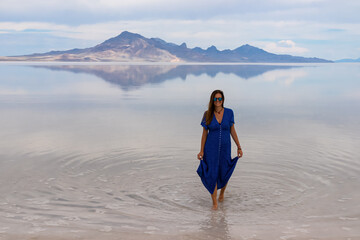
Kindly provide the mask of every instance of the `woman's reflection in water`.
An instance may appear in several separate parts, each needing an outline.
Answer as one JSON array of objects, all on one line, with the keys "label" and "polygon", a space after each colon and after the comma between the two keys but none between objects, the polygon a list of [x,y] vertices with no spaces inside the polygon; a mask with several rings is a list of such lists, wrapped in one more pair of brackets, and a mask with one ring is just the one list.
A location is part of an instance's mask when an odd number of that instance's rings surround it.
[{"label": "woman's reflection in water", "polygon": [[230,231],[229,233],[229,228],[226,216],[226,211],[227,210],[222,207],[218,209],[220,211],[209,211],[207,220],[203,222],[202,226],[200,227],[201,235],[205,237],[200,239],[229,240],[231,239]]}]

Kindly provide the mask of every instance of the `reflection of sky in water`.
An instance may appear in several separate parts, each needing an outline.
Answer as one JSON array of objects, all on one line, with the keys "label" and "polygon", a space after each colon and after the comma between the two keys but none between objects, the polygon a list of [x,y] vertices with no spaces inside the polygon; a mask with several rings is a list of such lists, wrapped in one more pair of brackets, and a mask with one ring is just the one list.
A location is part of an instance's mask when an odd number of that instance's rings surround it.
[{"label": "reflection of sky in water", "polygon": [[[358,65],[336,64],[325,64],[312,66],[278,68],[272,65],[270,70],[261,66],[251,66],[251,74],[246,74],[244,66],[232,66],[224,69],[218,66],[205,68],[184,68],[172,75],[172,79],[151,83],[146,83],[146,74],[140,74],[145,82],[130,90],[125,90],[117,84],[87,73],[75,73],[62,69],[50,70],[45,68],[13,65],[0,65],[3,75],[0,84],[0,96],[5,106],[24,106],[25,110],[17,112],[16,120],[26,118],[30,123],[32,116],[35,125],[42,111],[49,111],[54,118],[41,117],[46,125],[40,127],[45,128],[44,133],[47,137],[41,137],[41,132],[35,131],[34,135],[27,135],[30,145],[34,145],[34,139],[38,139],[41,147],[48,146],[40,142],[50,136],[54,142],[65,142],[72,136],[63,136],[67,131],[51,137],[52,128],[58,128],[59,118],[64,124],[65,129],[71,128],[73,119],[83,119],[76,125],[85,136],[79,135],[73,137],[81,137],[82,141],[88,142],[92,131],[105,139],[114,138],[111,134],[113,128],[123,129],[125,138],[118,139],[113,142],[122,142],[130,146],[138,141],[142,141],[148,144],[157,142],[161,145],[166,144],[168,131],[172,131],[173,123],[167,123],[167,120],[181,124],[181,120],[186,119],[193,128],[184,130],[174,129],[175,133],[192,135],[192,131],[197,132],[198,118],[206,108],[210,92],[215,89],[223,89],[226,99],[225,105],[234,109],[237,117],[246,128],[255,131],[257,124],[272,124],[277,120],[304,118],[314,120],[319,119],[325,123],[354,122],[358,114],[354,111],[359,105],[360,96],[358,78],[360,71]],[[145,70],[152,73],[152,80],[158,74],[174,70],[174,65],[162,67],[156,66],[146,66]],[[157,136],[163,134],[163,143],[160,137],[152,140],[140,139],[134,132],[143,132],[151,136],[158,127],[166,127],[167,131],[157,132]],[[101,119],[114,126],[99,131],[90,129]],[[120,70],[124,70],[124,66],[109,66],[105,66],[105,73],[115,73],[112,78],[116,77]],[[137,74],[120,74],[131,76],[121,84],[127,84],[134,75],[138,76],[142,66],[136,66],[133,70]],[[138,125],[139,119],[143,119],[147,124]],[[110,120],[115,118],[119,125],[114,125]],[[99,146],[95,139],[92,147]],[[53,121],[54,126],[45,127]],[[238,76],[252,76],[246,79]],[[126,118],[120,116],[126,113]],[[125,71],[130,69],[125,66]]]},{"label": "reflection of sky in water", "polygon": [[[246,74],[244,66],[240,66],[240,70],[235,66],[227,67],[215,66],[215,70],[210,67],[187,67],[170,75],[174,78],[154,83],[143,82],[135,88],[125,90],[117,84],[87,73],[69,71],[62,69],[51,70],[40,67],[1,64],[0,67],[3,74],[0,83],[0,107],[6,109],[7,118],[3,118],[3,126],[11,132],[24,135],[20,140],[17,135],[3,131],[3,135],[8,134],[14,141],[3,141],[2,147],[16,151],[10,146],[16,142],[24,148],[29,147],[28,151],[49,151],[47,141],[51,139],[51,144],[58,146],[62,144],[64,149],[77,148],[81,149],[114,148],[116,143],[131,147],[140,144],[146,146],[163,146],[168,144],[169,131],[184,137],[176,138],[177,144],[191,146],[197,143],[199,119],[207,106],[209,95],[213,89],[223,89],[226,99],[225,105],[234,109],[237,118],[243,128],[242,133],[250,133],[278,123],[285,124],[304,119],[312,121],[319,121],[323,124],[356,124],[359,114],[353,110],[359,108],[360,88],[358,80],[360,69],[358,65],[346,64],[327,64],[298,67],[285,67],[271,66],[270,70],[261,66],[251,66],[251,74]],[[174,70],[175,66],[171,65],[162,67],[155,66],[151,77]],[[117,77],[119,69],[123,70],[124,66],[109,66],[105,66],[105,74],[116,72],[112,77]],[[123,132],[122,136],[114,136],[111,132]],[[69,145],[70,139],[78,139],[77,143]],[[146,66],[146,71],[150,71],[153,66]],[[140,68],[134,68],[138,76]],[[185,127],[173,127],[185,123]],[[144,134],[144,138],[139,137],[139,133]],[[246,76],[250,78],[243,78],[238,75]],[[95,128],[101,123],[101,128]],[[76,135],[71,129],[75,128]],[[131,81],[130,77],[125,82]],[[162,128],[161,132],[156,130]]]},{"label": "reflection of sky in water", "polygon": [[[301,232],[291,229],[293,221],[311,236],[358,236],[358,206],[359,168],[359,118],[360,85],[358,81],[360,74],[359,64],[327,64],[311,66],[278,68],[253,67],[249,73],[230,68],[185,68],[174,72],[173,66],[156,69],[149,78],[137,68],[132,68],[136,73],[119,73],[119,67],[106,68],[94,75],[81,69],[58,69],[0,64],[0,104],[2,129],[0,133],[0,182],[16,182],[16,185],[2,184],[0,188],[0,205],[4,213],[0,213],[0,225],[17,230],[11,223],[27,227],[32,231],[34,225],[44,228],[60,219],[76,229],[79,223],[84,229],[88,225],[96,229],[122,228],[124,222],[131,229],[148,231],[154,229],[197,231],[196,239],[207,239],[212,233],[219,237],[257,236],[264,240],[269,232],[275,235],[287,231],[295,236]],[[207,211],[211,204],[210,199],[194,172],[198,163],[195,157],[199,149],[201,131],[200,120],[208,102],[211,91],[218,88],[224,90],[226,99],[225,105],[234,109],[236,126],[242,146],[246,151],[237,168],[229,186],[229,198],[217,215]],[[315,234],[324,224],[333,230],[326,234]],[[341,226],[354,235],[346,235],[336,232]],[[22,215],[10,207],[18,203]],[[141,80],[133,82],[131,76],[140,76]],[[131,77],[118,79],[118,74]],[[82,219],[78,222],[70,222],[70,219]],[[166,80],[170,68],[171,78]],[[73,189],[86,189],[85,193]],[[49,216],[40,215],[46,210]],[[279,225],[277,232],[272,228]]]},{"label": "reflection of sky in water", "polygon": [[[52,70],[37,66],[33,68],[29,66],[8,65],[0,65],[2,76],[0,83],[0,95],[48,95],[60,97],[64,95],[101,97],[101,96],[137,99],[141,101],[163,102],[163,104],[182,103],[206,104],[210,92],[214,89],[221,89],[225,92],[229,105],[232,101],[250,104],[274,104],[279,105],[326,102],[349,100],[358,100],[360,96],[357,80],[359,76],[359,69],[358,65],[332,64],[322,64],[324,65],[296,67],[270,66],[251,66],[251,74],[246,74],[246,66],[234,66],[223,69],[219,66],[200,66],[200,69],[189,66],[185,66],[181,69],[174,71],[175,66],[170,65],[163,68],[156,66],[135,66],[131,69],[121,66],[96,66],[96,76],[93,72],[83,73],[89,70],[83,68],[89,67],[91,71],[94,66],[83,66],[79,71],[77,66],[70,65],[71,69],[57,66],[51,66]],[[133,79],[140,76],[144,79],[140,83]],[[142,67],[146,67],[146,73],[140,74]],[[212,67],[219,68],[209,73]],[[119,77],[115,82],[107,81]],[[146,78],[149,74],[152,77]],[[136,87],[131,87],[134,83]]]}]

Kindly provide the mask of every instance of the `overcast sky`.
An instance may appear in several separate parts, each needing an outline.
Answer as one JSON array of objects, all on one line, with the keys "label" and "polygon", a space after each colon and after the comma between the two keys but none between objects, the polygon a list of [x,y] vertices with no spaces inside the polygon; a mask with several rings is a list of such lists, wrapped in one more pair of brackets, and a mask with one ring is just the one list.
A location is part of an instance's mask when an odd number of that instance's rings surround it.
[{"label": "overcast sky", "polygon": [[17,55],[68,49],[91,47],[119,34],[123,31],[138,33],[146,37],[158,37],[166,41],[178,44],[185,42],[191,48],[198,46],[204,48],[214,45],[220,50],[236,48],[244,44],[249,44],[274,53],[281,53],[309,57],[318,57],[333,60],[345,58],[360,58],[360,0],[354,0],[341,1],[335,0],[220,0],[122,0],[0,0],[0,56]]}]

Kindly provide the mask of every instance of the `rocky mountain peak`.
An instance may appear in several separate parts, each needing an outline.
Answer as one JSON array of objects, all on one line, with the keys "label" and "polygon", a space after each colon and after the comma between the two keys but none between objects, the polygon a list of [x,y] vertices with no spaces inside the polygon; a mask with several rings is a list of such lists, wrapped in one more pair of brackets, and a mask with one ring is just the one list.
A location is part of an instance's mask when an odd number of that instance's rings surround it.
[{"label": "rocky mountain peak", "polygon": [[120,47],[124,45],[130,45],[140,41],[138,40],[146,40],[146,38],[145,38],[139,34],[132,33],[127,31],[125,31],[115,37],[111,38],[96,46],[96,48],[115,48]]},{"label": "rocky mountain peak", "polygon": [[234,50],[237,53],[248,54],[252,54],[267,53],[267,52],[259,48],[252,46],[248,44],[244,44],[246,45],[243,45],[239,47]]},{"label": "rocky mountain peak", "polygon": [[219,50],[213,45],[209,47],[209,49],[208,47],[206,51],[211,52],[216,52]]},{"label": "rocky mountain peak", "polygon": [[179,46],[182,48],[187,48],[187,47],[186,43],[183,43]]}]

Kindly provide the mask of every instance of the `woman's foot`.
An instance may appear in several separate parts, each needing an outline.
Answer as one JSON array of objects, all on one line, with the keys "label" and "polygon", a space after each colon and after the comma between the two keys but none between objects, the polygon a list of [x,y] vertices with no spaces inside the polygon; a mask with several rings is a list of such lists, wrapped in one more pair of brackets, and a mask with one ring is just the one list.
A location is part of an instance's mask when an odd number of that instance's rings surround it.
[{"label": "woman's foot", "polygon": [[212,210],[217,210],[218,209],[218,205],[216,204],[214,204],[212,208]]},{"label": "woman's foot", "polygon": [[221,202],[225,201],[224,200],[224,194],[220,194],[218,201]]},{"label": "woman's foot", "polygon": [[225,190],[227,186],[227,184],[221,189],[218,201],[221,202],[225,201],[224,200],[224,196]]}]

